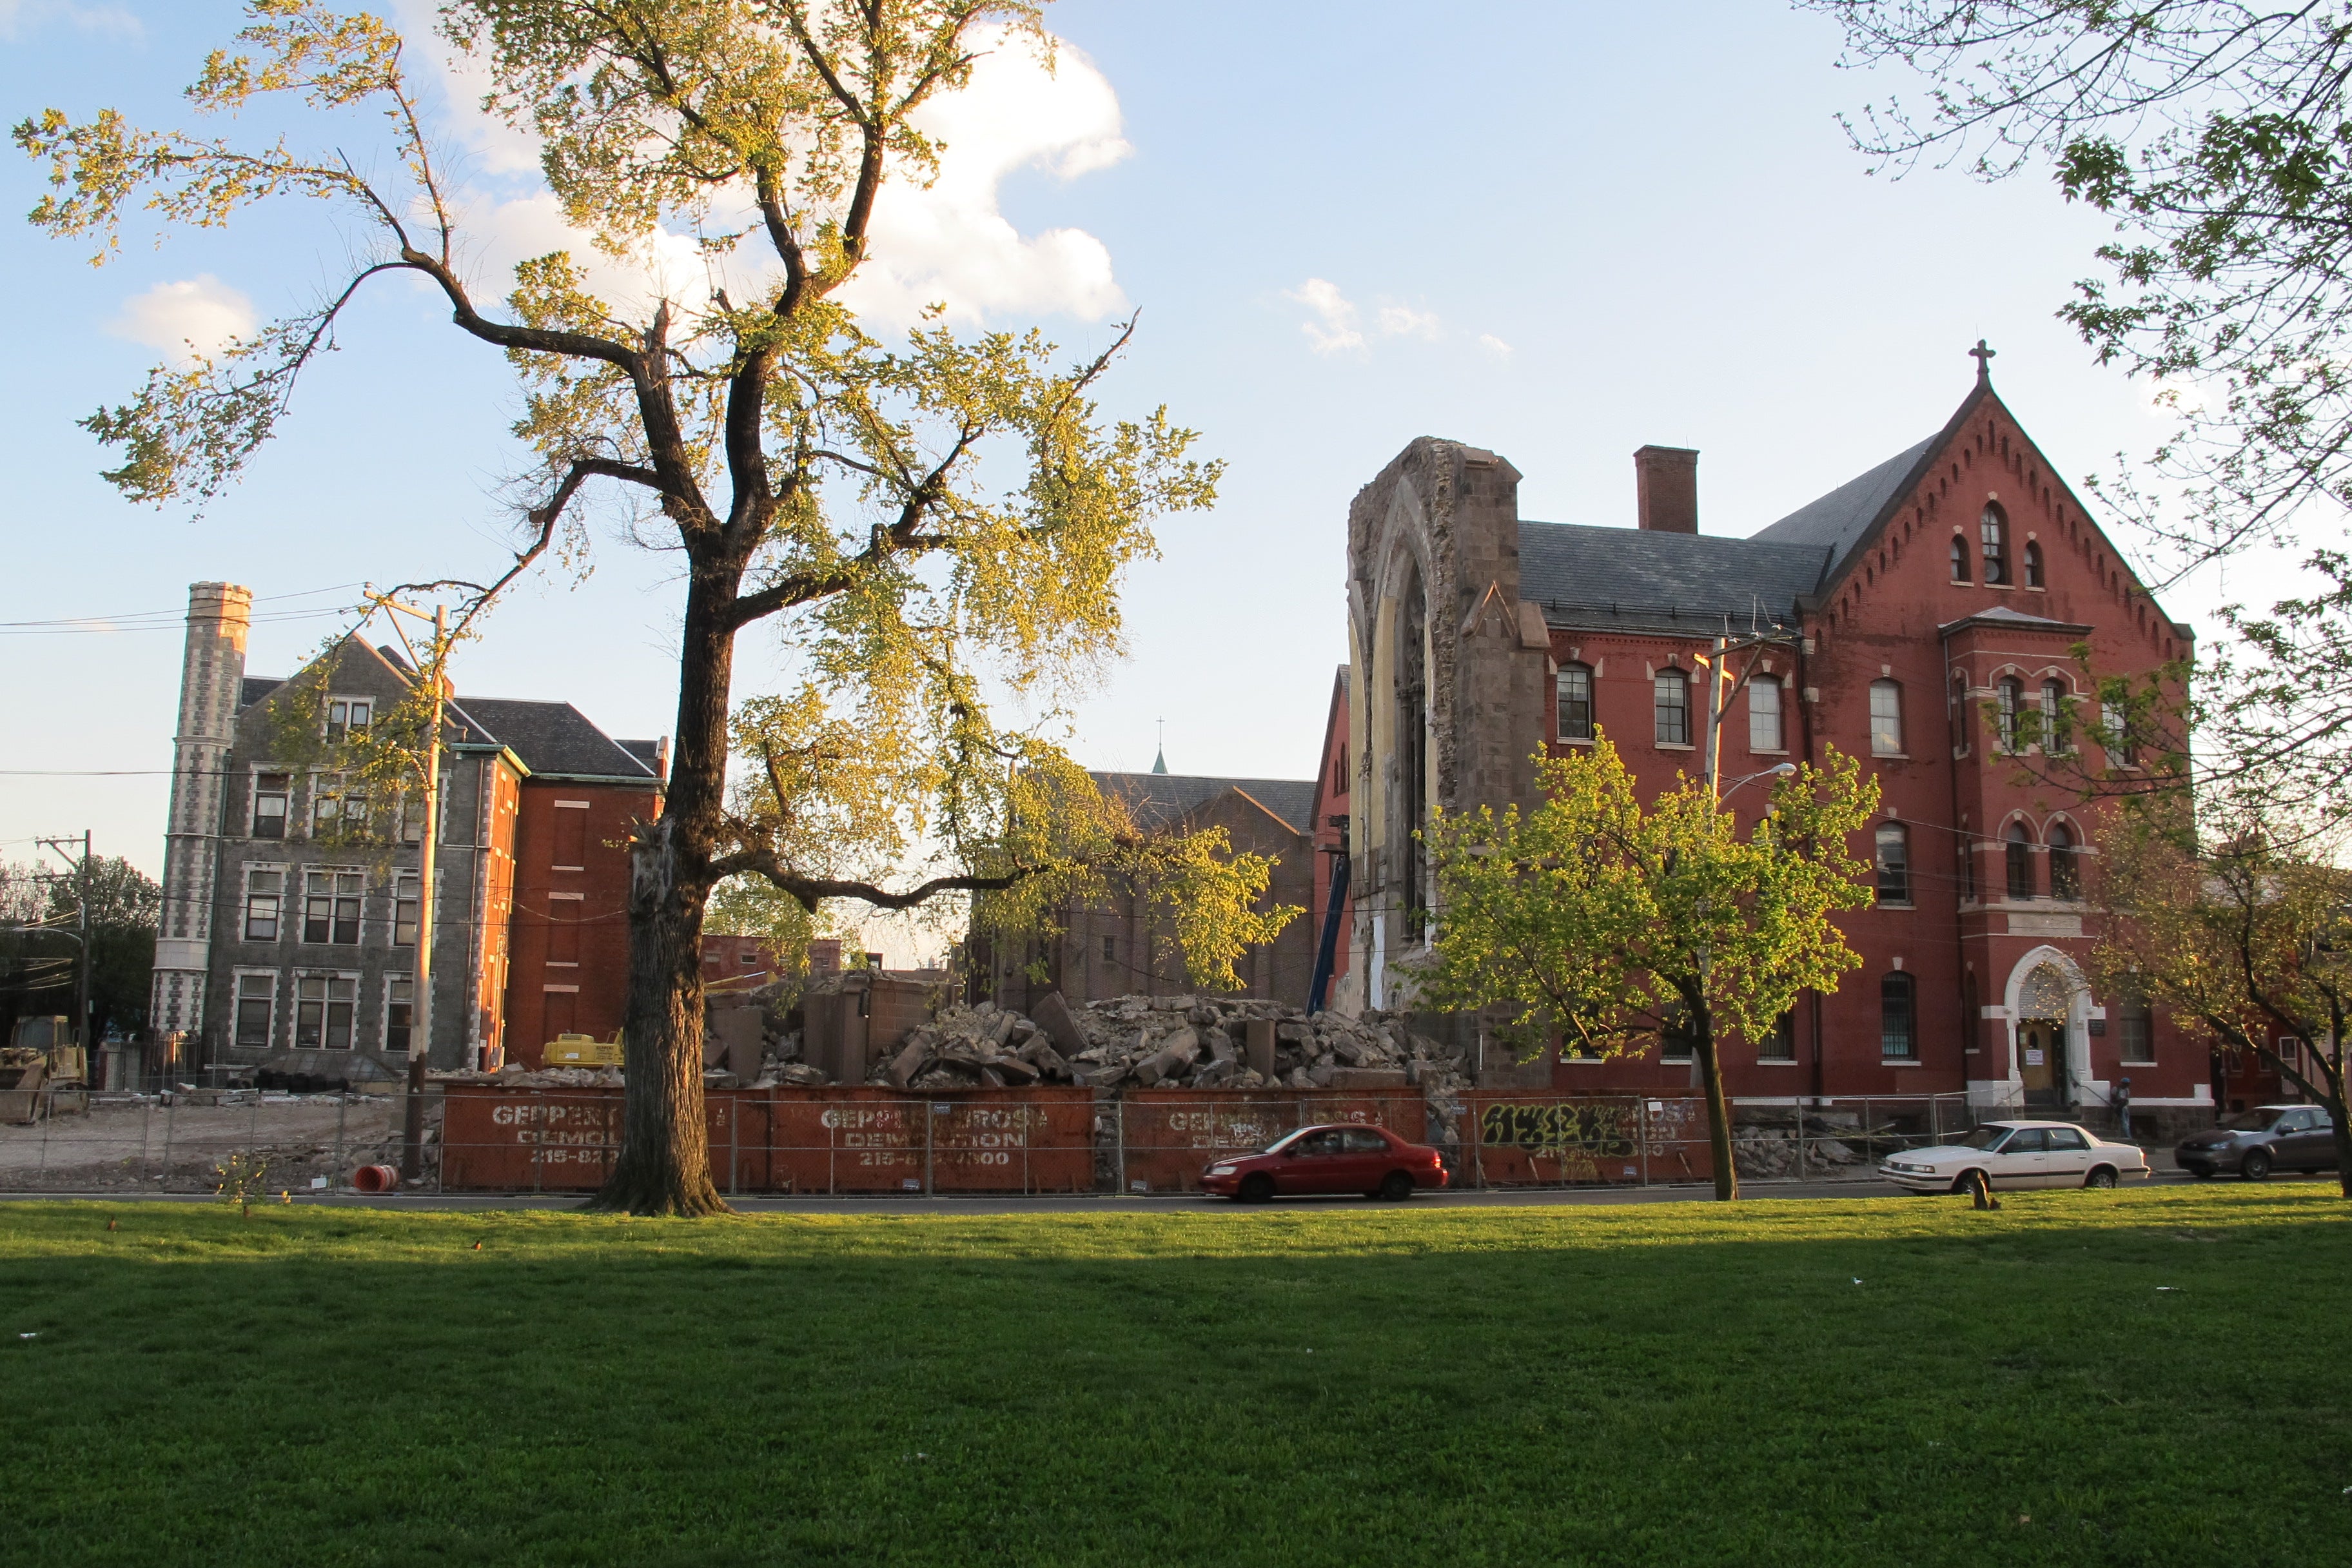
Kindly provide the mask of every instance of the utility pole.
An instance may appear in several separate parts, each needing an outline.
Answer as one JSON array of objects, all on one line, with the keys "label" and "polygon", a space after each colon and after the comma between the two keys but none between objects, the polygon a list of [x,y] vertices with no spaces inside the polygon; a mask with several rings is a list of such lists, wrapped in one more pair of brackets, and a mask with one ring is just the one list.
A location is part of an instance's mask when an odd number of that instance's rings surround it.
[{"label": "utility pole", "polygon": [[402,1177],[408,1181],[421,1174],[425,1095],[432,1022],[432,959],[437,897],[437,843],[439,836],[439,771],[448,687],[444,671],[448,647],[446,606],[436,605],[431,615],[434,629],[430,658],[418,659],[397,618],[400,614],[425,619],[425,614],[386,595],[371,595],[373,601],[391,614],[393,626],[430,689],[433,697],[423,768],[423,818],[420,848],[418,926],[412,983],[411,1022],[403,1123]]},{"label": "utility pole", "polygon": [[[74,1040],[86,1049],[93,1044],[89,1039],[89,995],[92,966],[89,930],[90,889],[92,835],[86,829],[80,839],[80,857],[75,863],[78,912],[76,931],[80,951],[78,976]],[[65,857],[72,838],[40,838],[39,844]]]}]

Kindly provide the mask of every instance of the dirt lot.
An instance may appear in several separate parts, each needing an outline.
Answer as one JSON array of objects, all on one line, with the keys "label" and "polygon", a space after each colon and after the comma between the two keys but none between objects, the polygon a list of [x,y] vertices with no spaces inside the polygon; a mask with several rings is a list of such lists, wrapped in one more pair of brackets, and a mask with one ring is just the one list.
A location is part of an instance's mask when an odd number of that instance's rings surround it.
[{"label": "dirt lot", "polygon": [[[398,1162],[401,1107],[398,1096],[247,1095],[228,1104],[163,1103],[158,1097],[107,1097],[93,1103],[87,1114],[60,1114],[34,1125],[0,1125],[0,1190],[209,1192],[216,1183],[213,1169],[235,1152],[253,1152],[268,1163],[269,1185],[304,1190],[320,1175],[342,1187],[357,1165]],[[438,1121],[437,1096],[428,1113],[428,1128]]]}]

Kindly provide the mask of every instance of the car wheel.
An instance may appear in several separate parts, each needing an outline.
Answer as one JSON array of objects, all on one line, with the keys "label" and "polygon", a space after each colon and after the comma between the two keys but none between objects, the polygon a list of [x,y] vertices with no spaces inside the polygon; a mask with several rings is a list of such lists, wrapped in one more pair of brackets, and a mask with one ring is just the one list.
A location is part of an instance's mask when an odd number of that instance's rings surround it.
[{"label": "car wheel", "polygon": [[1379,1196],[1388,1202],[1403,1202],[1412,1197],[1416,1189],[1414,1180],[1409,1173],[1402,1171],[1391,1171],[1382,1181],[1379,1189]]},{"label": "car wheel", "polygon": [[2216,1171],[2209,1167],[2191,1167],[2191,1173],[2198,1180],[2211,1180]]},{"label": "car wheel", "polygon": [[2105,1166],[2099,1166],[2088,1173],[2084,1184],[2086,1188],[2106,1190],[2112,1190],[2118,1185],[2118,1175],[2115,1169]]},{"label": "car wheel", "polygon": [[1245,1176],[1237,1189],[1236,1201],[1254,1204],[1266,1202],[1275,1195],[1275,1184],[1271,1176],[1263,1172],[1255,1172]]},{"label": "car wheel", "polygon": [[2267,1178],[2272,1169],[2272,1158],[2266,1151],[2256,1149],[2248,1152],[2242,1159],[2240,1173],[2242,1179],[2249,1181],[2260,1181]]}]

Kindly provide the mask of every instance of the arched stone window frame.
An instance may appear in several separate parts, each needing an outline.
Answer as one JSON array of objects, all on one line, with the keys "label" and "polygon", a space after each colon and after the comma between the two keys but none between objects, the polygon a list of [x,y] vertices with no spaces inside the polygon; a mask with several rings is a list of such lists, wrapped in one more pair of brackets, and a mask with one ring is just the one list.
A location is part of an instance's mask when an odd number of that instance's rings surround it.
[{"label": "arched stone window frame", "polygon": [[1956,584],[1967,584],[1972,582],[1969,546],[1964,532],[1956,529],[1951,537],[1949,555],[1950,581]]},{"label": "arched stone window frame", "polygon": [[2069,817],[2062,814],[2053,816],[2042,831],[2051,899],[2057,901],[2080,903],[2083,899],[2082,858],[2086,844],[2080,827]]},{"label": "arched stone window frame", "polygon": [[2046,591],[2046,576],[2043,553],[2037,541],[2029,539],[2023,546],[2022,556],[2023,580],[2022,584],[2027,590]]},{"label": "arched stone window frame", "polygon": [[2011,585],[2011,580],[2008,564],[2009,521],[2005,510],[1997,501],[1988,500],[1979,515],[1979,529],[1982,582],[1988,586]]},{"label": "arched stone window frame", "polygon": [[1907,826],[1899,820],[1883,821],[1874,832],[1873,855],[1876,904],[1881,907],[1911,908],[1914,902],[1910,860],[1910,839]]}]

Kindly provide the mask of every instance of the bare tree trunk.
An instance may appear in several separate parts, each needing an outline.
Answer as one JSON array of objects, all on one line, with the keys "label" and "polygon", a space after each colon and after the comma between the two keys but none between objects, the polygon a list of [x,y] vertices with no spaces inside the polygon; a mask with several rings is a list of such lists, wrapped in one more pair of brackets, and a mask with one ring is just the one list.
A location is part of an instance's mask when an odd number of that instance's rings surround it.
[{"label": "bare tree trunk", "polygon": [[1712,1018],[1701,1020],[1696,1043],[1699,1056],[1707,1106],[1716,1197],[1721,1201],[1731,1201],[1738,1197],[1738,1186],[1733,1151],[1730,1121]]},{"label": "bare tree trunk", "polygon": [[593,1209],[645,1215],[703,1215],[728,1210],[710,1177],[702,1074],[704,1012],[699,942],[723,806],[733,634],[724,616],[736,594],[733,574],[698,570],[689,589],[682,650],[677,743],[663,816],[640,827],[632,845],[629,983],[625,1013],[624,1127],[621,1152],[605,1184],[588,1206]]},{"label": "bare tree trunk", "polygon": [[2340,1195],[2352,1199],[2352,1122],[2347,1122],[2346,1099],[2340,1092],[2335,1097],[2336,1102],[2328,1108],[2334,1125],[2333,1137],[2336,1151]]}]

